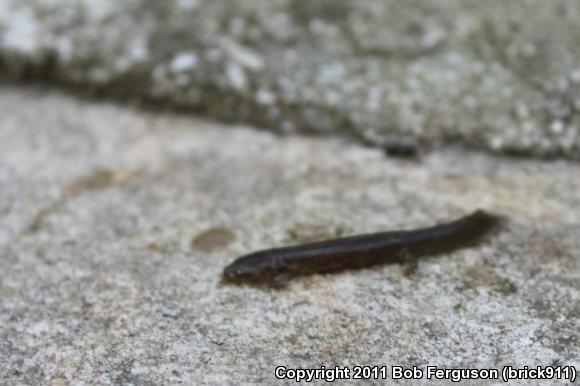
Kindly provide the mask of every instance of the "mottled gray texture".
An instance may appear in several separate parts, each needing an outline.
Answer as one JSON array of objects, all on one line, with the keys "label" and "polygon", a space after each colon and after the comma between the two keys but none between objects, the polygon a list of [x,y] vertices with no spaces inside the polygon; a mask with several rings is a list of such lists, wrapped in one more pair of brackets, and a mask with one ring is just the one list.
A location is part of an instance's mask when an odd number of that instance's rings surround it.
[{"label": "mottled gray texture", "polygon": [[471,147],[523,155],[580,157],[580,2],[573,0],[447,0],[395,1],[373,0],[172,0],[165,1],[145,0],[0,0],[0,62],[4,72],[14,77],[40,77],[93,92],[147,100],[196,111],[235,122],[247,122],[287,132],[303,131],[347,135],[375,144],[394,139],[409,138],[432,144],[457,142]]},{"label": "mottled gray texture", "polygon": [[[0,88],[0,156],[0,384],[132,384],[136,385],[181,384],[276,384],[272,374],[276,365],[308,367],[365,364],[437,365],[455,367],[535,366],[555,364],[580,366],[579,342],[580,328],[580,166],[573,162],[519,161],[449,150],[430,153],[417,162],[384,158],[379,150],[361,147],[331,138],[281,137],[243,127],[227,127],[183,116],[157,115],[104,104],[80,102],[56,93],[28,89]],[[236,257],[255,249],[369,231],[419,227],[463,215],[479,207],[510,217],[509,227],[485,245],[421,262],[417,273],[405,278],[400,265],[296,280],[284,291],[218,285],[221,269]]]}]

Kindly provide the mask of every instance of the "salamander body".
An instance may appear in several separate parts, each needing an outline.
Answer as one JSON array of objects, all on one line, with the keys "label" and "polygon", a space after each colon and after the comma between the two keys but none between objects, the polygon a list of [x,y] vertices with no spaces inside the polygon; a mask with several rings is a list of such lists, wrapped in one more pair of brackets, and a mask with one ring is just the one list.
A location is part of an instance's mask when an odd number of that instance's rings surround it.
[{"label": "salamander body", "polygon": [[420,229],[384,232],[354,236],[300,245],[264,250],[241,256],[223,270],[223,281],[234,283],[245,283],[261,285],[281,286],[294,277],[319,273],[324,273],[363,268],[383,264],[401,263],[421,257],[447,253],[477,244],[501,222],[502,218],[482,210],[478,210],[471,214],[451,222]]}]

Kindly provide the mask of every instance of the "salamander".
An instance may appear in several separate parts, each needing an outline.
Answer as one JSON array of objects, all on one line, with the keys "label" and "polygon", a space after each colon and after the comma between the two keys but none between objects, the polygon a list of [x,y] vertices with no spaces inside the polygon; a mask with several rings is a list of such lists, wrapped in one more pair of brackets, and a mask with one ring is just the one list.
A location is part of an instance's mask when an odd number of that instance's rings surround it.
[{"label": "salamander", "polygon": [[258,251],[240,257],[225,268],[222,277],[225,283],[263,285],[280,288],[291,279],[298,276],[365,268],[383,264],[404,263],[423,256],[430,256],[448,253],[475,245],[481,241],[502,222],[504,218],[481,210],[477,211],[451,222],[414,230],[402,230],[359,235],[293,246]]}]

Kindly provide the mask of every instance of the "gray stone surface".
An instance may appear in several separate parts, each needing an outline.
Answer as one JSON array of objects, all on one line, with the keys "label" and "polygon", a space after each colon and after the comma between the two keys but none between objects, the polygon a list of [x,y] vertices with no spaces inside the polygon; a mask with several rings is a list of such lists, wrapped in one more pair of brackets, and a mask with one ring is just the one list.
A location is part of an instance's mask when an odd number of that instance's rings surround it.
[{"label": "gray stone surface", "polygon": [[143,0],[0,0],[0,66],[5,73],[18,78],[40,77],[93,92],[147,100],[196,111],[230,121],[251,123],[285,132],[305,131],[349,135],[378,145],[387,140],[409,138],[430,144],[451,142],[492,151],[547,157],[556,155],[580,159],[580,2],[573,0],[431,0],[425,1],[337,0],[179,0],[165,1]]},{"label": "gray stone surface", "polygon": [[[436,365],[452,367],[563,365],[580,367],[580,301],[580,166],[575,162],[518,160],[452,150],[429,152],[416,162],[386,158],[379,150],[361,147],[337,138],[283,137],[245,127],[226,127],[193,118],[128,109],[106,103],[82,102],[51,91],[0,87],[0,306],[0,384],[18,385],[113,384],[137,385],[178,384],[274,384],[274,366],[305,367],[344,365]],[[405,278],[399,265],[295,280],[284,291],[218,285],[221,269],[239,255],[256,249],[361,232],[424,226],[463,215],[479,207],[509,216],[509,228],[482,246],[420,262],[417,273]]]}]

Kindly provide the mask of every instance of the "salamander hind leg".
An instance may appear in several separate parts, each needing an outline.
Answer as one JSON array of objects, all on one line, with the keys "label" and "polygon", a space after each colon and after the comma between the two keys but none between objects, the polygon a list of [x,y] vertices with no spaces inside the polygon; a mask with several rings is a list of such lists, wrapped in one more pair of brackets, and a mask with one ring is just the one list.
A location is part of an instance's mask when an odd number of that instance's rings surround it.
[{"label": "salamander hind leg", "polygon": [[400,257],[403,265],[402,270],[402,274],[405,276],[409,276],[413,274],[417,271],[418,267],[418,261],[416,257],[412,254],[408,248],[403,248],[400,253]]}]

